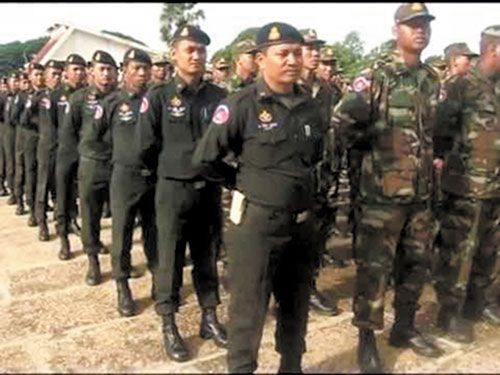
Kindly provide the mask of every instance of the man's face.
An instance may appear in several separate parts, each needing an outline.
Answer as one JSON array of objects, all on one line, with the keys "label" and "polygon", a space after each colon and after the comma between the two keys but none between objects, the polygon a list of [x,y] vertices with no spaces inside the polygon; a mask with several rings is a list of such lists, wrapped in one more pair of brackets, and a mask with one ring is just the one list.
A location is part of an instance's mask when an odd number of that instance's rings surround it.
[{"label": "man's face", "polygon": [[247,53],[242,53],[244,54],[240,54],[237,58],[237,62],[236,63],[239,68],[238,69],[244,74],[248,75],[255,74],[256,70],[256,66],[255,62],[254,55]]},{"label": "man's face", "polygon": [[223,82],[227,80],[229,75],[229,68],[225,67],[223,68],[214,68],[213,71],[213,78],[214,82]]},{"label": "man's face", "polygon": [[333,64],[326,63],[322,62],[320,62],[318,66],[318,77],[323,80],[328,82],[330,81],[332,77],[334,72],[334,68]]},{"label": "man's face", "polygon": [[86,69],[84,66],[76,64],[70,64],[65,67],[66,83],[72,87],[77,88],[83,86],[86,76]]},{"label": "man's face", "polygon": [[256,57],[257,63],[261,72],[265,79],[274,82],[281,84],[295,83],[299,77],[303,62],[302,57],[302,49],[300,44],[296,43],[283,43],[285,44],[273,45],[258,53]]},{"label": "man's face", "polygon": [[1,93],[5,93],[8,92],[8,84],[6,83],[1,83],[0,86],[0,91]]},{"label": "man's face", "polygon": [[30,80],[33,87],[38,88],[42,86],[43,84],[43,74],[44,74],[43,70],[39,69],[33,69],[30,74],[29,77]]},{"label": "man's face", "polygon": [[397,45],[405,51],[408,51],[414,53],[420,53],[426,48],[429,43],[431,34],[430,20],[425,17],[418,17],[404,23],[401,23],[395,26],[395,34]]},{"label": "man's face", "polygon": [[30,89],[30,80],[26,78],[24,78],[20,80],[19,87],[20,91],[26,92],[27,91]]},{"label": "man's face", "polygon": [[146,86],[151,77],[151,65],[147,63],[144,63],[136,61],[129,61],[124,68],[124,80],[126,87],[132,91],[137,92],[143,90]]},{"label": "man's face", "polygon": [[319,45],[303,45],[302,48],[303,68],[306,69],[310,70],[314,70],[318,67],[319,61],[320,51],[319,53],[320,48]]},{"label": "man's face", "polygon": [[50,67],[45,70],[45,81],[48,87],[52,89],[56,87],[60,84],[62,75],[62,71],[59,69],[54,68]]},{"label": "man's face", "polygon": [[205,65],[206,57],[206,47],[202,44],[188,39],[184,39],[175,43],[174,47],[172,50],[172,58],[175,62],[179,72],[186,75],[195,75],[202,74]]},{"label": "man's face", "polygon": [[8,83],[9,90],[13,93],[16,93],[19,89],[20,84],[20,80],[17,78],[9,78]]},{"label": "man's face", "polygon": [[117,77],[117,68],[112,65],[103,63],[94,63],[92,71],[93,81],[94,85],[102,92],[107,93],[111,91],[116,83]]},{"label": "man's face", "polygon": [[488,43],[482,39],[480,45],[481,54],[480,58],[492,73],[500,73],[500,43]]},{"label": "man's face", "polygon": [[156,64],[152,66],[152,71],[151,69],[152,76],[155,80],[162,81],[166,79],[167,70],[167,66],[164,64]]},{"label": "man's face", "polygon": [[469,70],[471,66],[471,60],[470,56],[462,55],[458,55],[453,58],[453,62],[452,63],[454,68],[455,74],[462,76],[468,73]]}]

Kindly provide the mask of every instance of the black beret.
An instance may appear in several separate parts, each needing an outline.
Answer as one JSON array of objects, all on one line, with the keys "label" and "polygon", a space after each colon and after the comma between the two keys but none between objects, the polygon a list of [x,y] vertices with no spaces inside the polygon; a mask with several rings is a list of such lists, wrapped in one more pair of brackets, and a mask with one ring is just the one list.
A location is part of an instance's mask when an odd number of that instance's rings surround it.
[{"label": "black beret", "polygon": [[208,35],[199,28],[195,26],[190,25],[186,25],[180,27],[174,34],[172,39],[172,43],[179,40],[186,39],[192,40],[198,43],[204,44],[204,45],[208,46],[211,41]]},{"label": "black beret", "polygon": [[49,68],[61,69],[61,62],[56,60],[51,59],[45,64],[45,68]]},{"label": "black beret", "polygon": [[38,63],[30,63],[28,67],[29,71],[36,70],[44,70],[44,66]]},{"label": "black beret", "polygon": [[125,53],[123,59],[123,65],[127,64],[127,62],[131,61],[135,61],[148,64],[151,65],[152,63],[150,56],[145,52],[139,49],[133,48],[129,48]]},{"label": "black beret", "polygon": [[98,51],[95,51],[92,57],[92,62],[95,63],[99,63],[113,65],[111,66],[117,67],[117,65],[115,61],[112,56],[108,53],[104,51],[100,50],[96,50]]},{"label": "black beret", "polygon": [[66,58],[65,65],[71,65],[69,64],[78,65],[86,66],[87,64],[84,58],[77,54],[71,54]]},{"label": "black beret", "polygon": [[261,27],[257,33],[256,40],[257,49],[261,49],[268,46],[277,44],[288,43],[294,43],[305,44],[304,39],[300,32],[294,27],[288,24],[284,23],[277,22],[273,22]]},{"label": "black beret", "polygon": [[10,78],[14,79],[18,79],[20,78],[19,74],[14,72],[15,73],[11,73],[9,77]]}]

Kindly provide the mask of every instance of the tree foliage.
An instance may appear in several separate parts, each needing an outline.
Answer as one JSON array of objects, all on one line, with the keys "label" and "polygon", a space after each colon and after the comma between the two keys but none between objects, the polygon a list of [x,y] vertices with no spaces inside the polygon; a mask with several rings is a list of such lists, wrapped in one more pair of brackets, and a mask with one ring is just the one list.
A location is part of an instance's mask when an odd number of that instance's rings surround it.
[{"label": "tree foliage", "polygon": [[26,62],[28,62],[28,56],[38,52],[49,39],[49,37],[41,37],[36,39],[32,39],[25,42],[16,41],[0,45],[0,75],[6,75],[23,67]]},{"label": "tree foliage", "polygon": [[229,44],[223,48],[216,51],[211,59],[213,60],[220,57],[224,57],[228,61],[232,61],[233,55],[233,47],[239,42],[244,40],[251,39],[255,40],[256,35],[260,27],[251,27],[246,29],[245,29],[239,33],[235,39]]},{"label": "tree foliage", "polygon": [[368,65],[368,59],[364,54],[364,43],[361,39],[357,31],[352,31],[346,35],[342,42],[334,42],[331,46],[337,59],[337,65],[343,68],[345,76],[350,79],[354,78],[360,71]]},{"label": "tree foliage", "polygon": [[201,19],[205,19],[204,11],[200,9],[194,9],[197,3],[164,3],[160,20],[161,26],[160,31],[162,40],[169,43],[178,27],[186,23],[194,25],[198,25],[198,21]]},{"label": "tree foliage", "polygon": [[124,39],[131,41],[144,46],[147,47],[148,47],[146,44],[130,36],[118,32],[103,30],[100,32],[111,35]]}]

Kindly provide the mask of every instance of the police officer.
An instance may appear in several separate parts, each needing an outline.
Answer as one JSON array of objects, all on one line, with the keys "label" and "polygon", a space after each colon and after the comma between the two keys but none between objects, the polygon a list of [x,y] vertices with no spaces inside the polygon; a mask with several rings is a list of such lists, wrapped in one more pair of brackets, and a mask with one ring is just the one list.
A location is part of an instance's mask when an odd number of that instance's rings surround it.
[{"label": "police officer", "polygon": [[78,190],[81,204],[82,230],[81,238],[84,250],[88,256],[88,270],[85,280],[88,285],[94,286],[101,282],[101,275],[98,255],[103,246],[100,240],[100,220],[102,213],[104,201],[108,195],[111,172],[111,148],[109,131],[102,134],[95,124],[103,115],[102,101],[115,89],[117,81],[117,66],[112,56],[105,51],[97,50],[92,57],[92,85],[73,94],[69,101],[66,115],[59,136],[58,163],[74,164],[76,156],[75,152],[79,153],[78,172]]},{"label": "police officer", "polygon": [[6,177],[6,160],[4,144],[5,125],[4,120],[4,111],[8,93],[8,89],[7,80],[5,77],[1,77],[0,82],[0,196],[8,196],[9,194],[7,190],[5,185]]},{"label": "police officer", "polygon": [[[305,340],[309,296],[316,254],[310,239],[313,231],[310,212],[314,195],[314,166],[321,159],[324,127],[319,109],[310,96],[303,93],[296,84],[301,71],[303,38],[299,31],[288,24],[273,22],[259,29],[256,39],[257,48],[256,61],[262,76],[253,84],[222,102],[215,112],[209,129],[197,148],[194,158],[195,165],[206,165],[205,173],[212,178],[223,176],[227,184],[236,186],[237,192],[233,195],[231,223],[228,234],[229,262],[231,278],[230,326],[228,352],[228,372],[253,372],[257,367],[257,357],[271,291],[277,300],[276,350],[281,354],[280,372],[299,372],[302,355],[305,351]],[[221,161],[227,151],[233,151],[238,159],[239,170],[220,169]]]},{"label": "police officer", "polygon": [[[313,310],[321,314],[328,315],[338,315],[338,310],[335,301],[328,301],[317,289],[316,284],[322,257],[326,252],[326,246],[327,237],[331,230],[331,227],[334,221],[334,211],[328,206],[327,197],[328,192],[334,182],[332,174],[333,168],[336,161],[331,157],[334,156],[326,153],[317,167],[318,179],[318,184],[315,198],[314,219],[316,229],[315,234],[315,247],[317,245],[316,274],[311,285],[310,301],[309,302]],[[315,29],[306,29],[301,31],[305,43],[302,46],[302,56],[303,64],[300,77],[298,83],[303,90],[314,99],[320,108],[323,124],[328,125],[330,121],[333,95],[332,90],[322,81],[317,78],[315,72],[318,67],[321,46],[325,44],[325,41],[318,39]],[[327,137],[326,129],[323,137]]]},{"label": "police officer", "polygon": [[432,138],[439,88],[439,81],[433,70],[420,61],[421,52],[428,45],[430,37],[430,21],[434,19],[422,3],[406,3],[398,7],[395,16],[394,33],[396,37],[396,49],[386,59],[376,61],[370,72],[355,79],[351,89],[335,108],[334,120],[339,122],[339,128],[347,146],[362,138],[369,146],[362,155],[359,192],[360,212],[357,224],[356,240],[354,249],[357,267],[353,324],[359,328],[358,364],[363,372],[381,372],[382,366],[377,349],[374,330],[383,328],[384,295],[396,256],[394,309],[395,321],[390,334],[390,344],[397,347],[410,347],[418,354],[430,357],[440,356],[443,352],[414,328],[415,315],[423,286],[429,273],[433,218],[431,210],[433,145]]},{"label": "police officer", "polygon": [[98,124],[102,134],[111,131],[112,153],[112,162],[113,166],[110,189],[111,207],[113,212],[112,229],[113,243],[111,257],[112,261],[113,275],[117,285],[118,305],[118,311],[123,316],[131,316],[135,314],[135,308],[128,282],[130,276],[132,239],[135,216],[140,213],[144,244],[144,250],[147,258],[149,270],[153,270],[156,260],[156,229],[154,199],[155,187],[154,174],[141,163],[135,138],[137,121],[139,116],[139,111],[151,74],[151,60],[148,54],[139,49],[131,48],[126,51],[123,60],[123,88],[109,95],[103,103],[104,114]]},{"label": "police officer", "polygon": [[[86,76],[86,62],[79,54],[70,54],[66,59],[64,68],[65,80],[64,84],[54,92],[51,98],[50,124],[46,124],[47,134],[51,133],[57,136],[56,147],[56,190],[57,208],[56,212],[57,224],[57,232],[60,238],[61,246],[58,256],[60,260],[68,260],[71,256],[68,234],[72,232],[76,234],[80,234],[80,229],[76,221],[78,210],[76,201],[77,195],[77,176],[78,154],[64,149],[64,143],[59,142],[60,134],[66,114],[69,110],[69,100],[73,94],[84,86]],[[49,135],[46,139],[50,139]]]},{"label": "police officer", "polygon": [[499,170],[500,150],[496,144],[500,138],[500,95],[498,80],[500,73],[500,24],[486,28],[482,33],[480,42],[481,54],[478,62],[465,76],[457,76],[447,84],[445,98],[439,105],[439,131],[435,137],[447,138],[449,142],[439,142],[449,147],[436,150],[436,155],[444,159],[442,178],[442,189],[445,196],[442,210],[447,213],[441,217],[441,244],[436,274],[436,290],[441,307],[438,317],[438,326],[456,341],[471,342],[474,338],[473,321],[483,317],[492,322],[500,324],[497,296],[489,301],[489,291],[498,270],[498,245],[500,238],[498,219],[500,212],[500,183]]},{"label": "police officer", "polygon": [[19,90],[19,75],[16,73],[12,73],[8,79],[8,92],[3,113],[4,125],[3,145],[4,145],[6,164],[6,178],[7,186],[10,191],[10,196],[6,203],[9,205],[15,205],[17,202],[14,186],[15,166],[15,151],[16,129],[16,122],[13,121],[14,104],[16,96]]},{"label": "police officer", "polygon": [[55,191],[55,152],[57,144],[57,129],[53,125],[55,121],[57,106],[52,107],[52,95],[59,85],[61,80],[62,70],[60,64],[55,60],[49,60],[45,67],[45,83],[47,87],[42,94],[38,104],[38,130],[39,136],[37,148],[37,179],[35,203],[35,214],[39,229],[39,233],[38,237],[40,241],[49,241],[49,233],[46,220],[46,212],[48,205],[48,194],[50,191],[53,202],[56,200]]},{"label": "police officer", "polygon": [[158,265],[155,273],[156,311],[161,317],[167,355],[176,361],[189,360],[189,353],[178,331],[175,321],[175,314],[178,310],[186,245],[188,242],[193,266],[193,282],[202,311],[200,335],[203,339],[213,338],[218,346],[226,346],[226,333],[224,328],[217,320],[215,309],[219,303],[216,255],[211,243],[215,222],[214,218],[217,207],[217,190],[213,183],[207,182],[200,174],[200,169],[192,166],[191,159],[196,145],[208,126],[213,112],[218,103],[225,95],[223,90],[201,80],[206,58],[206,47],[210,42],[208,35],[195,26],[187,25],[177,29],[172,42],[172,58],[176,66],[176,74],[171,81],[151,88],[141,104],[138,131],[141,155],[146,167],[155,172],[158,178],[155,197],[156,221],[158,232]]}]

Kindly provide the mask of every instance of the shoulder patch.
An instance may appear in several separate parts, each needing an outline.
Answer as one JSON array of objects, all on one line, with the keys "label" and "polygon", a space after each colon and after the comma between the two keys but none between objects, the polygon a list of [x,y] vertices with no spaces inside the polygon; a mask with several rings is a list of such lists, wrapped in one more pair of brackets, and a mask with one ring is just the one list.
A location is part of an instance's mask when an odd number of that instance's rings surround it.
[{"label": "shoulder patch", "polygon": [[218,125],[222,125],[227,123],[229,121],[230,117],[230,111],[228,106],[224,104],[220,104],[216,109],[212,118],[212,122]]},{"label": "shoulder patch", "polygon": [[30,108],[32,103],[31,99],[29,97],[25,103],[25,108]]},{"label": "shoulder patch", "polygon": [[367,90],[371,85],[371,81],[365,77],[364,76],[360,76],[353,81],[352,86],[353,90],[356,92],[361,92]]},{"label": "shoulder patch", "polygon": [[51,103],[50,98],[46,97],[42,98],[40,102],[41,106],[48,110],[49,109],[51,108]]},{"label": "shoulder patch", "polygon": [[103,113],[103,109],[101,105],[97,104],[95,108],[94,117],[95,120],[99,120],[102,117]]},{"label": "shoulder patch", "polygon": [[148,111],[149,107],[149,102],[147,98],[145,97],[143,97],[140,108],[140,113],[142,113],[142,114]]},{"label": "shoulder patch", "polygon": [[65,108],[65,113],[66,115],[69,114],[71,106],[69,102],[68,102]]}]

